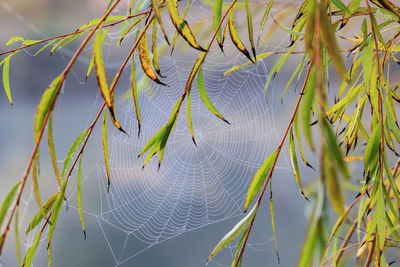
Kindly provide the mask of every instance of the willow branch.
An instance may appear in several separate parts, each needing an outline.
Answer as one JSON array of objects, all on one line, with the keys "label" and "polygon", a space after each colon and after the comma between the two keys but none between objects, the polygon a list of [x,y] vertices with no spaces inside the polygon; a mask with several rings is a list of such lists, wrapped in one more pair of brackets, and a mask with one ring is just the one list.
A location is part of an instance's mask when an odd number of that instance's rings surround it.
[{"label": "willow branch", "polygon": [[45,128],[58,96],[60,92],[67,75],[78,57],[95,32],[119,3],[122,0],[117,0],[103,16],[95,27],[93,27],[91,31],[88,35],[84,40],[73,56],[70,61],[61,74],[61,79],[59,85],[56,90],[55,96],[51,104],[49,111],[46,115],[43,122],[42,126],[35,142],[33,150],[29,159],[27,167],[22,178],[20,188],[17,196],[16,201],[11,211],[10,216],[7,222],[5,230],[0,245],[0,253],[1,253],[6,237],[10,228],[11,223],[16,210],[19,205],[27,180],[34,159],[39,147]]}]

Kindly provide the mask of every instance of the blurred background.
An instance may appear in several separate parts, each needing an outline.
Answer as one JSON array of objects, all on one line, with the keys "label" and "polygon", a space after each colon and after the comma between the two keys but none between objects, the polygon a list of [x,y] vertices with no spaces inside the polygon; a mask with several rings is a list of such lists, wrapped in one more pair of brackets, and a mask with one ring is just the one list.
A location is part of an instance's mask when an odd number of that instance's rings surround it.
[{"label": "blurred background", "polygon": [[[187,125],[185,108],[169,141],[161,169],[157,172],[156,159],[151,160],[142,172],[143,159],[137,159],[137,155],[146,142],[166,121],[174,103],[178,99],[197,54],[186,46],[180,37],[172,58],[168,49],[161,55],[161,70],[169,87],[162,87],[143,81],[139,100],[143,116],[141,137],[137,139],[137,127],[129,91],[129,70],[125,72],[117,88],[118,101],[117,113],[129,136],[121,134],[109,124],[109,136],[111,175],[111,191],[107,193],[100,134],[101,130],[98,125],[83,156],[83,190],[84,214],[88,238],[84,241],[76,206],[76,172],[74,172],[68,191],[68,202],[64,206],[53,239],[53,266],[204,266],[206,258],[219,240],[243,217],[243,201],[249,184],[257,168],[276,147],[286,127],[298,94],[295,83],[289,88],[285,100],[281,102],[282,91],[301,57],[293,56],[272,82],[265,97],[264,86],[270,70],[278,57],[271,56],[232,74],[221,76],[228,68],[248,62],[233,46],[228,36],[223,54],[215,44],[204,66],[204,80],[211,99],[218,109],[233,125],[228,125],[214,117],[201,102],[194,82],[192,100],[193,123],[198,149],[192,144]],[[37,56],[33,57],[38,48],[29,48],[18,53],[11,59],[10,78],[14,105],[10,106],[4,91],[0,91],[0,180],[0,200],[4,198],[11,187],[21,178],[33,147],[33,120],[42,92],[65,67],[82,38],[50,56],[49,48]],[[35,1],[1,0],[0,8],[0,53],[11,48],[4,45],[11,37],[18,36],[34,40],[75,31],[78,27],[103,14],[108,1],[80,0],[39,0]],[[92,50],[90,44],[72,69],[57,103],[54,113],[53,125],[57,156],[60,167],[71,143],[91,122],[102,104],[93,73],[84,81]],[[301,195],[286,158],[282,156],[273,177],[275,217],[281,266],[294,266],[300,251],[306,225],[305,208],[307,203]],[[266,195],[259,212],[244,257],[243,266],[278,266],[270,220],[268,196]],[[132,43],[132,35],[118,47],[120,26],[109,31],[103,50],[108,73],[115,73]],[[25,235],[25,229],[38,209],[29,181],[20,211],[20,230],[22,256],[35,235]],[[210,37],[203,24],[212,20],[212,11],[206,3],[196,0],[188,15],[188,22],[203,35],[198,41],[204,45]],[[45,142],[41,147],[40,188],[43,202],[56,191],[57,184],[51,167]],[[257,54],[268,51],[280,51],[290,44],[288,34],[278,30],[269,36],[268,44],[263,44],[273,23],[269,19]],[[11,230],[0,258],[0,266],[17,266],[14,235]],[[235,250],[236,240],[211,260],[207,266],[229,266]],[[48,266],[45,237],[34,259],[34,266]],[[245,45],[249,48],[244,15],[238,10],[237,20]],[[280,2],[274,7],[273,14],[282,17],[283,6],[292,11],[295,3]],[[308,168],[301,168],[305,184],[315,178],[316,173]],[[115,14],[126,14],[129,4],[124,0]],[[252,7],[256,14],[254,23],[258,29],[261,8]],[[315,155],[307,154],[310,161],[316,163]],[[143,73],[139,69],[137,78],[142,81]]]}]

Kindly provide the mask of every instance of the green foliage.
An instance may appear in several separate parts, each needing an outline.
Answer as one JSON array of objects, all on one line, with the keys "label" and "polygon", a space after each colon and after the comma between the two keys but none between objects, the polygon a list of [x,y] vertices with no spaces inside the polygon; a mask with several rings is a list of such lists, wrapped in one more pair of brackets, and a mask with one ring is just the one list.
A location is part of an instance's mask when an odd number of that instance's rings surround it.
[{"label": "green foliage", "polygon": [[[222,75],[227,75],[272,55],[279,55],[270,72],[266,74],[265,91],[273,79],[278,76],[284,65],[293,54],[302,54],[302,60],[293,72],[282,91],[282,102],[292,81],[304,83],[279,146],[265,160],[255,173],[248,190],[244,205],[245,212],[254,201],[253,208],[221,240],[212,251],[208,260],[240,235],[231,266],[241,266],[247,241],[264,194],[269,191],[269,206],[276,250],[278,250],[271,181],[276,163],[287,144],[292,170],[300,192],[310,203],[312,209],[298,263],[299,266],[323,265],[339,265],[345,252],[353,255],[357,264],[380,266],[385,264],[389,249],[400,242],[398,208],[400,204],[399,177],[400,160],[394,161],[400,141],[400,130],[396,113],[400,99],[397,95],[398,81],[390,76],[396,66],[390,61],[398,62],[400,8],[388,0],[369,0],[364,7],[362,0],[352,0],[345,4],[340,0],[309,0],[298,4],[294,10],[287,9],[292,16],[289,24],[280,11],[270,20],[274,0],[264,3],[246,0],[242,2],[202,1],[211,8],[207,29],[213,34],[203,49],[198,42],[200,35],[195,23],[189,25],[185,18],[193,1],[189,1],[181,16],[177,9],[185,4],[176,0],[160,1],[151,0],[150,9],[145,9],[147,1],[131,1],[129,14],[115,16],[109,15],[122,1],[110,0],[104,15],[83,25],[75,32],[39,40],[26,40],[21,37],[11,38],[6,45],[22,43],[21,47],[1,53],[3,69],[3,86],[10,103],[12,103],[9,75],[11,57],[26,47],[39,46],[36,55],[49,48],[52,53],[86,36],[65,69],[44,92],[38,106],[34,122],[34,135],[35,146],[25,175],[9,192],[1,207],[0,226],[9,214],[0,242],[2,248],[12,219],[18,225],[18,207],[21,197],[16,191],[23,192],[31,168],[35,195],[40,208],[27,229],[27,233],[43,223],[23,260],[23,265],[30,266],[45,227],[49,225],[48,245],[49,263],[51,267],[51,243],[69,178],[78,161],[77,194],[79,217],[86,237],[82,208],[81,167],[82,153],[103,110],[102,143],[108,181],[110,186],[107,126],[107,112],[116,128],[124,132],[115,115],[114,89],[127,63],[131,62],[131,90],[140,134],[141,120],[138,98],[144,83],[148,81],[163,85],[159,57],[170,46],[171,54],[180,38],[198,53],[182,93],[178,98],[168,120],[148,141],[138,156],[148,153],[143,163],[143,168],[157,152],[160,166],[183,103],[187,101],[187,118],[190,135],[195,143],[191,112],[192,83],[197,77],[197,89],[202,101],[209,111],[222,120],[229,123],[218,111],[208,96],[204,83],[203,65],[213,44],[218,44],[222,51],[225,38],[229,34],[235,48],[249,60],[231,68]],[[90,126],[81,133],[71,146],[60,175],[53,139],[51,115],[61,88],[74,62],[91,38],[93,40],[93,55],[86,74],[86,79],[94,67],[99,89],[105,103]],[[131,31],[136,30],[135,41],[111,84],[108,83],[102,52],[103,44],[108,30],[122,23],[120,43]],[[46,125],[49,152],[59,189],[42,205],[40,200],[38,179],[39,147]],[[305,156],[304,138],[309,149],[319,154],[319,174],[314,182],[303,187],[301,171],[297,157],[299,152],[304,165],[312,168]],[[277,27],[290,34],[290,46],[280,51],[255,54],[260,44],[264,46]],[[331,69],[341,78],[341,84],[333,102],[328,91]],[[356,178],[350,170],[354,161],[362,160],[365,174],[360,185],[353,184]],[[362,18],[357,36],[345,36],[340,30],[344,27],[354,27],[351,22]],[[135,52],[139,55],[140,66],[146,75],[146,80],[136,81]],[[248,41],[253,57],[245,46],[243,34],[237,25],[246,24]],[[358,195],[351,203],[346,202],[346,190],[356,187]],[[355,231],[358,238],[358,251],[353,252],[349,243]],[[339,217],[332,226],[327,216],[329,208],[333,209]],[[350,52],[354,60],[349,67],[343,57],[343,52]],[[260,23],[255,25],[256,9],[263,12]],[[157,39],[157,28],[163,33],[165,42]],[[339,231],[346,234],[343,241],[336,237]],[[168,23],[175,28],[171,33],[165,31]],[[342,48],[338,36],[345,40],[346,48]],[[316,123],[319,127],[319,136],[312,128]],[[258,29],[257,43],[254,40],[254,29]],[[147,37],[151,30],[151,51]],[[169,17],[162,15],[168,9]]]}]

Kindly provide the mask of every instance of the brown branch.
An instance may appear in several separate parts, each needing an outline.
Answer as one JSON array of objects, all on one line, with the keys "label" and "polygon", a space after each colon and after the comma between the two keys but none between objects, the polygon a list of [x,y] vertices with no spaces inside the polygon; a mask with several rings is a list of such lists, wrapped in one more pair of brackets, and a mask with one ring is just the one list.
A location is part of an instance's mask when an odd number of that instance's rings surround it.
[{"label": "brown branch", "polygon": [[[286,138],[292,124],[301,101],[302,97],[304,94],[308,78],[310,74],[312,63],[310,63],[301,91],[296,103],[293,114],[292,115],[283,137],[277,149],[277,155],[273,163],[270,171],[267,177],[259,197],[256,205],[259,205],[265,192],[267,186],[272,176],[273,172],[281,151]],[[237,267],[237,265],[243,255],[251,230],[253,226],[254,222],[256,216],[254,216],[249,225],[247,233],[237,261],[235,267]]]},{"label": "brown branch", "polygon": [[[2,52],[0,52],[0,56],[8,54],[19,51],[19,50],[23,49],[40,44],[41,43],[47,42],[55,39],[62,38],[81,33],[88,31],[93,29],[94,27],[91,28],[82,30],[81,30],[51,37],[44,39],[38,41],[33,44],[26,45],[10,50]],[[123,19],[112,22],[105,25],[102,27],[105,28],[112,27],[130,19],[136,17],[145,15],[151,12],[148,9],[147,11],[141,12],[136,14],[130,15]]]},{"label": "brown branch", "polygon": [[3,234],[3,238],[0,244],[0,254],[2,249],[12,221],[14,214],[16,210],[19,205],[27,180],[35,156],[38,150],[45,128],[58,96],[66,77],[72,66],[78,57],[81,52],[95,32],[114,9],[118,5],[121,0],[117,0],[103,16],[95,27],[93,27],[91,31],[81,44],[70,61],[61,74],[61,80],[57,89],[56,90],[55,96],[51,104],[49,111],[46,115],[43,122],[42,126],[38,135],[26,169],[23,175],[19,191],[17,196],[16,201],[11,211],[10,216]]}]

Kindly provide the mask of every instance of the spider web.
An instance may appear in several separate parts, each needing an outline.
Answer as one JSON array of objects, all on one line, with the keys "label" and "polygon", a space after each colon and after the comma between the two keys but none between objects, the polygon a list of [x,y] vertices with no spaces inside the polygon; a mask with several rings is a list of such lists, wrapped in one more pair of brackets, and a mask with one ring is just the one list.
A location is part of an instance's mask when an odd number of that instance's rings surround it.
[{"label": "spider web", "polygon": [[[92,216],[97,222],[103,234],[116,265],[124,264],[141,253],[156,245],[193,230],[238,216],[243,216],[244,199],[250,182],[256,171],[264,160],[275,148],[275,138],[274,109],[267,99],[273,99],[274,85],[270,85],[267,97],[263,94],[269,66],[267,60],[259,60],[253,64],[224,76],[221,75],[231,67],[245,63],[247,59],[235,51],[235,47],[228,40],[225,44],[225,56],[215,45],[204,63],[204,80],[206,89],[212,102],[220,112],[231,124],[226,124],[211,113],[202,102],[198,93],[196,80],[192,84],[191,102],[192,118],[197,147],[192,142],[188,128],[185,101],[174,129],[168,141],[161,168],[157,171],[157,156],[153,157],[143,170],[142,165],[145,157],[138,159],[137,156],[146,143],[167,121],[174,105],[183,91],[187,79],[196,57],[196,52],[189,50],[185,55],[176,51],[172,58],[167,51],[160,57],[161,71],[166,78],[162,80],[168,87],[149,83],[139,97],[139,103],[142,120],[141,137],[137,137],[137,122],[132,99],[125,100],[117,106],[118,118],[129,136],[109,128],[109,151],[111,187],[107,193],[107,180],[101,146],[86,153],[98,153],[99,158],[96,164],[83,177],[83,187],[94,182],[98,184],[98,206],[85,207],[85,216]],[[113,62],[112,51],[119,40],[119,31],[108,33],[104,51],[107,68],[113,70],[119,67],[120,62]],[[278,50],[283,43],[289,43],[286,34],[279,45],[263,48],[269,51]],[[66,60],[71,57],[73,51],[65,47],[59,52]],[[68,201],[72,207],[76,206],[74,191]],[[90,56],[79,59],[87,65],[90,60]],[[83,83],[81,75],[73,72],[76,78]],[[188,21],[197,21],[189,12]],[[249,248],[262,245],[262,243],[249,244]],[[94,106],[98,107],[102,100],[98,98]],[[227,249],[234,252],[235,246],[228,246]],[[95,114],[95,109],[89,117],[89,122]],[[287,170],[287,165],[276,167]],[[140,80],[144,73],[139,73],[137,78]],[[163,43],[163,37],[159,36],[159,43]],[[140,63],[136,61],[136,66],[140,69]],[[85,54],[90,55],[90,47]],[[269,236],[267,242],[272,242]]]}]

